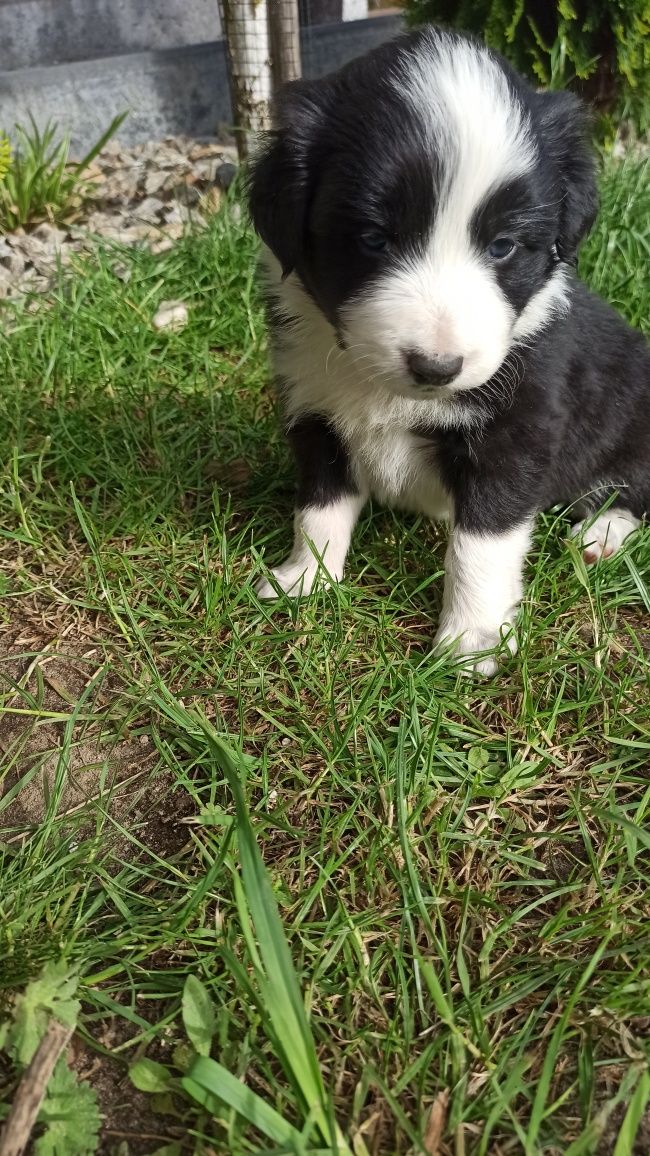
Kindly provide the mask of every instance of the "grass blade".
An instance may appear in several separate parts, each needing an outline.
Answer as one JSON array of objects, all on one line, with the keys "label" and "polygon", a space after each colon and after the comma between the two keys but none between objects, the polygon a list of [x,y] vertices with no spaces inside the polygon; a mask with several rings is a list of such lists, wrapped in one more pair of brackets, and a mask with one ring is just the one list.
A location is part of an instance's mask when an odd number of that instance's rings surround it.
[{"label": "grass blade", "polygon": [[297,1093],[304,1113],[311,1118],[320,1136],[336,1153],[349,1154],[350,1149],[336,1124],[323,1083],[313,1038],[306,1013],[299,984],[271,885],[252,828],[242,786],[245,769],[199,710],[189,712],[170,696],[163,687],[161,693],[154,693],[153,697],[160,709],[185,730],[201,736],[214,760],[226,776],[235,801],[242,881],[239,902],[244,898],[249,909],[259,948],[259,958],[254,961],[271,1032],[286,1074]]},{"label": "grass blade", "polygon": [[202,1102],[202,1098],[196,1095],[195,1089],[196,1085],[230,1107],[271,1140],[299,1151],[305,1146],[300,1132],[256,1093],[239,1080],[226,1068],[216,1061],[205,1057],[198,1057],[189,1070],[188,1075],[182,1079],[183,1087],[188,1094]]},{"label": "grass blade", "polygon": [[632,1151],[639,1126],[650,1097],[650,1076],[647,1071],[642,1074],[637,1086],[628,1106],[613,1152],[613,1156],[628,1156]]},{"label": "grass blade", "polygon": [[85,156],[74,167],[74,171],[78,177],[88,167],[101,151],[109,140],[115,135],[128,115],[128,110],[115,116],[106,130]]}]

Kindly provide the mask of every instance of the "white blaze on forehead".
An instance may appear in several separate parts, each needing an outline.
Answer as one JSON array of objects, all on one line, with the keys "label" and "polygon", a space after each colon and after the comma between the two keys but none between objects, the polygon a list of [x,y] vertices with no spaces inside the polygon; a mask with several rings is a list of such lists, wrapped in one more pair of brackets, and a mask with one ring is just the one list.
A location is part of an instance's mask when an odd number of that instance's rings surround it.
[{"label": "white blaze on forehead", "polygon": [[[421,248],[404,252],[376,281],[341,310],[341,318],[348,341],[380,352],[387,369],[404,374],[404,353],[415,348],[433,356],[441,354],[463,357],[463,366],[453,385],[454,391],[477,387],[490,379],[501,366],[511,344],[516,313],[498,284],[492,262],[475,246],[470,231],[474,215],[490,194],[531,169],[536,162],[536,147],[528,117],[499,64],[486,49],[454,35],[431,31],[420,40],[414,53],[405,55],[390,80],[409,104],[418,123],[424,126],[436,187],[430,232]],[[538,317],[529,317],[522,330],[525,334],[537,325]]]},{"label": "white blaze on forehead", "polygon": [[[452,34],[432,31],[419,45],[417,52],[405,58],[399,72],[394,75],[393,82],[424,123],[431,145],[440,163],[440,181],[437,231],[448,232],[453,223],[465,233],[476,210],[491,191],[530,170],[536,161],[536,147],[526,113],[510,86],[503,70],[486,49]],[[441,216],[448,218],[443,225]]]}]

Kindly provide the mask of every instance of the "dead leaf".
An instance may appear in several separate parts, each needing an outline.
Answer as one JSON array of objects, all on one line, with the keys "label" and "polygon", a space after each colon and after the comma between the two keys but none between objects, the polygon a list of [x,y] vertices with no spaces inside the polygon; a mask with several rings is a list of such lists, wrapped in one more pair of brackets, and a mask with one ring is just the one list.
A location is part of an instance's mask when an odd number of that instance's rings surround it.
[{"label": "dead leaf", "polygon": [[432,1105],[430,1110],[423,1142],[424,1150],[429,1156],[440,1156],[440,1145],[446,1126],[449,1097],[449,1089],[444,1089],[438,1093]]}]

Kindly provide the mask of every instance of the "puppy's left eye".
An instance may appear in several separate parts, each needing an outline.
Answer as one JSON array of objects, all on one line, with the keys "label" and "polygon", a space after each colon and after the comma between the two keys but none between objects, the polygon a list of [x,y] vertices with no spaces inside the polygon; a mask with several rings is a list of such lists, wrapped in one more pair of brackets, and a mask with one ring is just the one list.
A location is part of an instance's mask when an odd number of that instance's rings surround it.
[{"label": "puppy's left eye", "polygon": [[378,230],[366,230],[360,234],[360,242],[363,248],[368,252],[374,254],[378,254],[386,251],[389,245],[389,241],[387,236]]},{"label": "puppy's left eye", "polygon": [[511,256],[515,248],[515,241],[509,237],[498,237],[488,247],[487,251],[490,257],[494,260],[500,262]]}]

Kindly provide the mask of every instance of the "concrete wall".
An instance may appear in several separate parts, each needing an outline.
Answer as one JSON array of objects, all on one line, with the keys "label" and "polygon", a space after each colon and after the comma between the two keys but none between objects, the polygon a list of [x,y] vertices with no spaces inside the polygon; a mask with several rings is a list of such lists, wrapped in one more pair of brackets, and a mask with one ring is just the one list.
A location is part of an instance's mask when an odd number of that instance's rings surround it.
[{"label": "concrete wall", "polygon": [[[218,0],[0,0],[0,67],[5,71],[88,60],[134,52],[154,51],[211,43],[221,36]],[[368,0],[299,0],[301,20],[305,26],[333,21],[362,19],[368,15]]]},{"label": "concrete wall", "polygon": [[0,65],[7,70],[81,61],[133,52],[181,47],[215,41],[221,34],[217,0],[0,0]]},{"label": "concrete wall", "polygon": [[[129,144],[176,134],[207,136],[232,123],[224,44],[221,40],[203,44],[110,56],[94,60],[0,72],[0,125],[9,131],[15,122],[24,122],[30,112],[41,125],[51,118],[70,132],[76,155],[93,145],[115,115],[128,108],[130,114],[120,132],[120,138]],[[315,77],[331,70],[399,32],[402,24],[399,15],[379,15],[365,20],[303,28],[302,37],[303,73]]]}]

